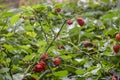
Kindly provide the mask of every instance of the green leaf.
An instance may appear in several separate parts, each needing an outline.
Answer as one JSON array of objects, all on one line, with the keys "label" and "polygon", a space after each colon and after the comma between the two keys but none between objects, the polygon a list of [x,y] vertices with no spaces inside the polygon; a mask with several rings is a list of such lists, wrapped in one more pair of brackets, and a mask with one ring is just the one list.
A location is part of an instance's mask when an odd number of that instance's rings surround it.
[{"label": "green leaf", "polygon": [[32,7],[36,9],[37,9],[41,11],[46,11],[47,7],[45,4],[38,4]]},{"label": "green leaf", "polygon": [[53,73],[54,76],[61,77],[66,77],[68,75],[68,71],[64,70],[65,71],[60,71]]},{"label": "green leaf", "polygon": [[102,33],[104,33],[104,35],[109,35],[113,36],[116,31],[117,30],[113,28],[109,28],[111,29],[106,30]]},{"label": "green leaf", "polygon": [[0,68],[0,73],[5,73],[9,71],[9,68],[2,68],[1,70]]},{"label": "green leaf", "polygon": [[26,50],[30,48],[30,45],[21,45],[23,46],[18,46],[22,49],[26,49]]},{"label": "green leaf", "polygon": [[27,36],[28,34],[29,36],[34,38],[34,36],[35,38],[37,34],[34,32],[26,32]]},{"label": "green leaf", "polygon": [[3,46],[8,50],[14,50],[14,47],[10,45],[4,44]]},{"label": "green leaf", "polygon": [[35,56],[35,54],[33,53],[29,55],[26,55],[23,59],[24,61],[28,61],[32,60]]},{"label": "green leaf", "polygon": [[103,16],[100,18],[104,20],[105,19],[110,19],[116,16],[115,14],[107,14]]},{"label": "green leaf", "polygon": [[18,20],[20,16],[20,14],[18,14],[14,15],[12,18],[11,16],[10,22],[13,24],[15,24]]},{"label": "green leaf", "polygon": [[95,75],[96,73],[97,75],[97,72],[102,68],[97,68],[91,71],[91,73]]},{"label": "green leaf", "polygon": [[91,28],[90,26],[90,28],[86,30],[86,32],[90,32],[96,29],[95,28],[93,25]]},{"label": "green leaf", "polygon": [[58,4],[56,3],[54,7],[56,8],[60,8],[64,5],[62,4]]},{"label": "green leaf", "polygon": [[10,33],[6,34],[3,34],[4,36],[9,37],[13,35],[15,33]]},{"label": "green leaf", "polygon": [[52,19],[53,18],[55,17],[54,14],[50,13],[48,13],[48,17]]},{"label": "green leaf", "polygon": [[79,50],[79,47],[74,44],[75,43],[69,42],[67,43],[71,44],[75,49]]},{"label": "green leaf", "polygon": [[93,38],[94,36],[94,34],[92,33],[88,33],[86,32],[82,35],[90,38]]},{"label": "green leaf", "polygon": [[107,3],[111,0],[100,0]]},{"label": "green leaf", "polygon": [[27,31],[33,31],[34,30],[33,26],[26,26],[23,28]]},{"label": "green leaf", "polygon": [[14,15],[14,13],[5,11],[5,13],[4,11],[1,15],[0,13],[0,17],[4,17],[2,16],[6,17],[10,17]]},{"label": "green leaf", "polygon": [[100,29],[102,30],[106,28],[107,27],[103,25],[99,27],[101,28]]},{"label": "green leaf", "polygon": [[89,72],[93,70],[98,68],[98,66],[93,66],[87,69],[88,73]]},{"label": "green leaf", "polygon": [[60,57],[67,60],[72,58],[72,56],[68,55],[67,56],[65,55],[61,56]]},{"label": "green leaf", "polygon": [[83,75],[85,72],[83,69],[79,69],[75,71],[77,75],[78,74]]},{"label": "green leaf", "polygon": [[72,65],[65,65],[65,68],[64,69],[72,73],[75,73],[76,67],[75,67]]},{"label": "green leaf", "polygon": [[80,31],[80,27],[76,27],[72,28],[69,32],[70,37],[71,36],[75,36],[79,34]]},{"label": "green leaf", "polygon": [[105,51],[103,54],[103,55],[110,56],[111,56],[113,52]]},{"label": "green leaf", "polygon": [[18,14],[22,12],[22,10],[21,10],[17,8],[18,9],[10,9],[9,12],[15,13],[19,13]]},{"label": "green leaf", "polygon": [[86,57],[87,58],[77,59],[78,58],[74,59],[78,62],[79,62],[80,65],[83,65],[88,62],[88,58]]}]

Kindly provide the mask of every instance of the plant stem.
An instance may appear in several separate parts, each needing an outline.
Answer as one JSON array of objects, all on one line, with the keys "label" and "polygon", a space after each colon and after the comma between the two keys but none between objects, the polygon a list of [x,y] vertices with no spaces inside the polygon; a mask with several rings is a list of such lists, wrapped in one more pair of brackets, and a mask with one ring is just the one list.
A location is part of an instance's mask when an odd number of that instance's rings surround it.
[{"label": "plant stem", "polygon": [[[105,74],[105,70],[101,62],[101,60],[99,60],[91,55],[86,53],[85,51],[80,51],[84,53],[91,58],[96,61],[100,64],[103,71],[104,76]],[[93,51],[92,53],[94,53]]]},{"label": "plant stem", "polygon": [[72,68],[73,68],[77,70],[78,68],[71,65],[64,65]]},{"label": "plant stem", "polygon": [[12,61],[11,59],[9,66],[10,70],[9,68],[9,73],[11,77],[12,80],[14,80],[12,74],[11,69],[12,71]]},{"label": "plant stem", "polygon": [[49,64],[48,62],[47,65],[51,73],[52,72],[53,74],[53,71],[50,65]]},{"label": "plant stem", "polygon": [[44,74],[43,72],[38,79],[38,80],[42,80],[42,79],[46,74],[50,72],[50,70],[46,70],[45,72],[44,70]]},{"label": "plant stem", "polygon": [[52,32],[55,37],[55,33],[53,29],[50,24],[50,20],[46,17],[48,16],[45,16],[46,21]]},{"label": "plant stem", "polygon": [[34,61],[33,64],[29,65],[25,72],[24,73],[23,79],[34,64],[35,66],[36,61]]},{"label": "plant stem", "polygon": [[[66,19],[60,28],[59,32],[58,32],[51,42],[46,49],[45,52],[47,52],[53,43],[59,35],[63,28],[65,24],[66,21]],[[42,74],[40,76],[38,79],[38,80],[42,80],[42,79],[47,73],[52,71],[51,67],[48,65],[49,69],[50,70],[47,70]]]},{"label": "plant stem", "polygon": [[80,37],[81,33],[80,35],[81,29],[80,27],[79,29],[78,40],[78,46],[80,42]]},{"label": "plant stem", "polygon": [[45,52],[47,52],[53,43],[56,39],[60,33],[65,24],[66,20],[65,20],[61,27],[59,31],[53,39],[46,49]]}]

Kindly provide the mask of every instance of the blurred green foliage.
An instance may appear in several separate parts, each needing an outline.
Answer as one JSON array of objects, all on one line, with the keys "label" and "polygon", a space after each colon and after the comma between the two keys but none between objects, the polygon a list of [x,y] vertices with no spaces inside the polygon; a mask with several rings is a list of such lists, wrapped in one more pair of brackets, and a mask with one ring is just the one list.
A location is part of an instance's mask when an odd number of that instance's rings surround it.
[{"label": "blurred green foliage", "polygon": [[[46,79],[55,80],[61,80],[69,79],[84,80],[88,79],[95,80],[111,80],[111,73],[114,73],[120,76],[120,65],[119,67],[120,62],[119,57],[120,51],[116,56],[112,48],[114,44],[120,44],[120,42],[115,40],[115,34],[120,32],[120,10],[116,6],[117,0],[101,0],[97,1],[93,0],[88,2],[69,3],[63,4],[54,3],[53,5],[45,3],[32,6],[23,6],[17,9],[4,10],[0,14],[0,76],[1,80],[11,80],[22,79],[25,72],[27,77],[33,76],[37,79],[42,75],[43,75],[45,71],[38,73],[33,72],[34,64],[41,61],[40,55],[44,53],[49,45],[53,40],[57,33],[63,25],[63,28],[57,38],[50,46],[47,52],[49,56],[49,60],[47,62],[47,69],[52,71],[49,73],[45,74],[42,80],[48,80]],[[59,57],[61,59],[61,63],[59,67],[55,67],[52,61],[55,57]],[[81,27],[78,24],[76,20],[78,17],[82,17],[85,21],[85,25]],[[88,40],[94,45],[88,47],[84,47],[84,42]],[[70,26],[65,23],[65,21],[70,19],[74,22]],[[56,8],[60,8],[61,12],[56,14],[55,10]],[[61,44],[64,48],[60,50],[56,47]],[[30,69],[27,68],[31,65]]]}]

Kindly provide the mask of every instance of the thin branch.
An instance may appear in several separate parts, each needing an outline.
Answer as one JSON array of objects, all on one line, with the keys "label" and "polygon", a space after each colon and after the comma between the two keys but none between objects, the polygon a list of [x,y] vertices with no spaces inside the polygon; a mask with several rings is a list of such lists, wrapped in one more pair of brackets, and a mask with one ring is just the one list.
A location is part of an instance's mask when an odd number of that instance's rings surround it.
[{"label": "thin branch", "polygon": [[[65,24],[66,21],[66,19],[60,28],[59,32],[58,32],[51,42],[46,49],[45,52],[47,52],[53,43],[59,35],[63,28]],[[40,76],[38,79],[38,80],[42,80],[42,79],[47,73],[52,72],[52,70],[50,66],[48,64],[49,70],[47,70],[42,74]]]},{"label": "thin branch", "polygon": [[36,61],[34,61],[33,64],[29,65],[25,71],[24,74],[23,79],[25,77],[28,72],[32,67],[34,64],[35,66]]},{"label": "thin branch", "polygon": [[44,74],[43,72],[38,79],[38,80],[42,80],[42,79],[46,74],[50,72],[50,70],[46,70],[45,72],[44,70]]},{"label": "thin branch", "polygon": [[29,67],[28,65],[28,67],[24,73],[24,75],[26,75],[28,71],[29,71],[32,66],[31,64]]},{"label": "thin branch", "polygon": [[[103,66],[100,59],[99,61],[98,59],[94,57],[89,54],[88,54],[84,51],[79,51],[84,53],[85,53],[85,54],[94,60],[98,62],[101,66],[101,67],[103,70],[104,75],[105,75],[105,71]],[[95,52],[90,52],[93,53]]]},{"label": "thin branch", "polygon": [[[53,43],[59,35],[65,24],[66,21],[66,19],[60,28],[59,32],[58,32],[51,42],[46,49],[45,52],[47,52]],[[35,60],[33,64],[28,66],[28,67],[24,73],[23,79],[25,76],[31,68],[36,62]],[[46,73],[50,72],[50,70],[46,70],[38,79],[39,80],[41,80],[45,74],[48,74]]]},{"label": "thin branch", "polygon": [[9,66],[10,70],[9,68],[9,73],[12,79],[13,80],[14,80],[12,74],[11,69],[12,71],[12,61],[11,59]]},{"label": "thin branch", "polygon": [[48,62],[47,65],[51,73],[52,72],[53,74],[53,71],[50,65],[49,64]]},{"label": "thin branch", "polygon": [[55,36],[55,33],[53,29],[50,24],[50,20],[46,17],[47,23],[51,30],[54,36]]},{"label": "thin branch", "polygon": [[59,31],[53,39],[46,49],[45,52],[47,52],[53,43],[56,39],[60,33],[66,22],[66,20],[65,20],[61,27]]},{"label": "thin branch", "polygon": [[73,68],[77,70],[78,68],[71,65],[66,65],[68,64],[64,65],[72,68]]}]

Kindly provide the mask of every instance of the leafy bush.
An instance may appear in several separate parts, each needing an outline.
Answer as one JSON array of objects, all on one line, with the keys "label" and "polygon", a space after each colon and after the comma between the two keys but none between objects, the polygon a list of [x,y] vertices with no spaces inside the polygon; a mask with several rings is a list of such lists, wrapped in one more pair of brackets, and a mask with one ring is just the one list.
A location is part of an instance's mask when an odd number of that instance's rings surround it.
[{"label": "leafy bush", "polygon": [[[1,80],[39,80],[77,80],[89,80],[87,79],[96,80],[107,80],[112,79],[112,75],[116,75],[119,76],[120,68],[119,64],[120,64],[119,57],[120,43],[119,34],[116,38],[116,33],[120,34],[120,10],[115,7],[116,0],[111,2],[108,0],[102,0],[99,2],[92,2],[94,1],[86,2],[79,2],[77,7],[77,3],[58,4],[58,3],[53,5],[49,4],[39,4],[32,7],[28,6],[26,7],[22,7],[18,9],[13,9],[8,11],[4,11],[0,13],[0,76]],[[117,43],[118,47],[114,47]]]}]

